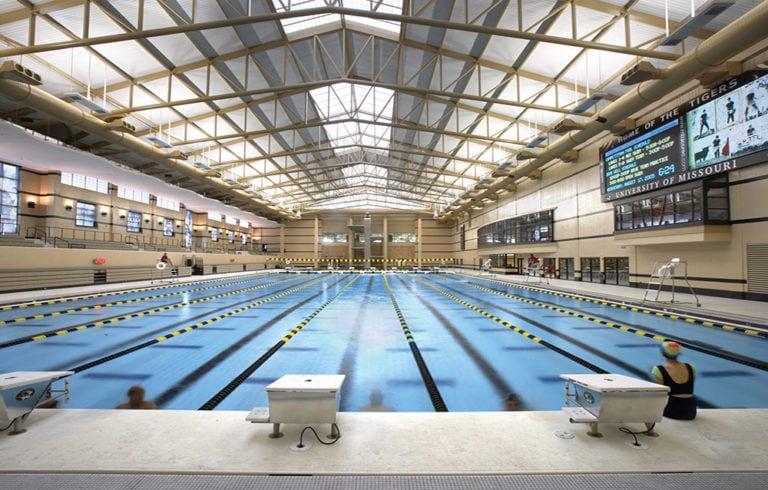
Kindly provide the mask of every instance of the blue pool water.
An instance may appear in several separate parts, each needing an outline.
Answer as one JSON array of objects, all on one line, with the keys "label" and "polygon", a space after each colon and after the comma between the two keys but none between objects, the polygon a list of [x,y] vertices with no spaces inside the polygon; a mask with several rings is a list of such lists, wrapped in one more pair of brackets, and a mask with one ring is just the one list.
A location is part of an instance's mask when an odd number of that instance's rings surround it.
[{"label": "blue pool water", "polygon": [[381,390],[386,405],[397,411],[499,411],[508,392],[518,394],[526,410],[558,410],[564,405],[564,382],[560,374],[612,372],[650,380],[651,366],[663,363],[658,347],[665,338],[684,343],[683,361],[695,364],[700,374],[695,388],[702,407],[721,408],[768,407],[768,338],[701,324],[491,280],[451,274],[324,274],[255,274],[183,284],[171,284],[0,311],[0,372],[76,370],[70,378],[71,402],[64,408],[112,408],[126,400],[126,391],[133,384],[143,385],[149,398],[165,409],[247,410],[268,404],[264,387],[285,374],[346,374],[340,397],[340,411],[358,411],[366,405],[372,391]]}]

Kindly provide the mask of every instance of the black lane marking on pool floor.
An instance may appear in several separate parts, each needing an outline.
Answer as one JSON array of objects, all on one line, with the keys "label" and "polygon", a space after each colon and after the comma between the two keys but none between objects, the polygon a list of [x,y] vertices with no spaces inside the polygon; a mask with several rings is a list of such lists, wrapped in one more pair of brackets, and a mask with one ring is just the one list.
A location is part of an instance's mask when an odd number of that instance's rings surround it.
[{"label": "black lane marking on pool floor", "polygon": [[[352,386],[355,381],[356,366],[360,340],[361,328],[353,328],[350,335],[346,336],[345,347],[338,372],[346,376],[344,385]],[[362,301],[356,309],[353,325],[363,325],[366,320],[366,315],[369,305],[368,301]],[[340,396],[339,407],[339,411],[352,411],[352,407],[348,405],[351,398],[344,396]],[[373,288],[375,276],[367,276],[364,297],[369,298]],[[342,395],[345,390],[342,385]]]},{"label": "black lane marking on pool floor", "polygon": [[489,313],[469,303],[454,295],[418,278],[414,277],[413,280],[421,283],[426,286],[431,288],[458,303],[463,305],[481,315],[492,320],[537,343],[546,347],[563,356],[580,364],[597,373],[602,374],[609,372],[559,347],[544,340],[539,337]]},{"label": "black lane marking on pool floor", "polygon": [[161,407],[172,401],[188,387],[191,386],[201,378],[240,350],[248,345],[250,341],[254,339],[272,327],[274,323],[282,319],[285,315],[294,311],[302,307],[318,297],[324,293],[321,291],[313,295],[308,296],[290,308],[267,319],[262,319],[260,326],[239,339],[204,363],[198,366],[173,385],[155,397],[155,403]]},{"label": "black lane marking on pool floor", "polygon": [[[511,394],[517,395],[521,400],[522,405],[525,406],[525,400],[520,397],[514,387],[509,384],[504,377],[485,357],[481,352],[476,349],[462,332],[457,328],[453,324],[433,303],[425,299],[422,294],[417,294],[410,285],[402,277],[398,277],[401,283],[411,295],[414,295],[432,314],[448,332],[456,343],[464,352],[475,365],[494,389],[500,400]],[[502,330],[496,329],[494,330],[505,332]],[[472,320],[476,320],[475,316]]]},{"label": "black lane marking on pool floor", "polygon": [[[555,304],[544,302],[536,301],[503,292],[474,283],[462,281],[452,281],[517,301],[534,304],[540,307],[597,324],[635,334],[639,336],[651,338],[659,342],[674,341],[689,349],[765,371],[768,371],[768,363],[752,358],[735,354],[718,349],[713,346],[672,337],[665,336],[646,328],[642,330],[624,325],[616,322],[594,317],[560,307]],[[590,327],[574,327],[584,329]]]},{"label": "black lane marking on pool floor", "polygon": [[398,304],[385,273],[382,276],[392,304],[394,308],[407,341],[422,378],[422,381],[426,389],[435,411],[440,412],[447,412],[448,409],[445,403],[437,385],[431,374],[427,365],[422,356],[420,351]]},{"label": "black lane marking on pool floor", "polygon": [[295,327],[263,355],[244,370],[222,389],[198,409],[201,410],[212,410],[228,396],[254,372],[292,338],[296,335],[316,316],[335,300],[348,288],[362,276],[357,274],[337,292]]}]

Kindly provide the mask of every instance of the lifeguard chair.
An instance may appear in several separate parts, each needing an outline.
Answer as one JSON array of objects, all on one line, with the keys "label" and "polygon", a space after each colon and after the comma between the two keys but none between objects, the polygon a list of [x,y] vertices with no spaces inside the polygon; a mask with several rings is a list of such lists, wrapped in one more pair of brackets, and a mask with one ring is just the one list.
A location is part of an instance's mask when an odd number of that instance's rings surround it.
[{"label": "lifeguard chair", "polygon": [[545,282],[549,285],[549,280],[542,273],[542,265],[541,261],[530,261],[526,267],[526,273],[525,282],[528,282],[532,279],[536,279],[540,282]]},{"label": "lifeguard chair", "polygon": [[155,265],[155,271],[153,272],[151,282],[155,282],[157,280],[169,279],[173,282],[178,281],[178,268],[161,260],[159,260]]},{"label": "lifeguard chair", "polygon": [[[671,297],[668,302],[675,303],[675,297],[676,281],[683,281],[691,294],[697,307],[701,305],[698,298],[687,277],[687,262],[678,258],[673,258],[670,261],[662,263],[658,262],[654,264],[652,273],[642,300],[643,304],[647,301],[660,302],[659,297],[662,289],[665,283],[669,283],[671,290]],[[649,294],[655,292],[653,300],[648,299]]]}]

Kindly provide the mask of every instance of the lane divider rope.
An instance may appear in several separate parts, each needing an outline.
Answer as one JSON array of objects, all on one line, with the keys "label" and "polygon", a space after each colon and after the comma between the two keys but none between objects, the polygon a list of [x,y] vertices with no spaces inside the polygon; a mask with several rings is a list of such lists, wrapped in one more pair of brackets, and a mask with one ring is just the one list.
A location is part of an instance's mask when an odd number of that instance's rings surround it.
[{"label": "lane divider rope", "polygon": [[439,288],[420,279],[413,278],[418,282],[432,289],[477,313],[498,323],[529,339],[558,353],[599,374],[605,374],[609,372],[543,339],[485,311]]},{"label": "lane divider rope", "polygon": [[269,302],[289,295],[311,286],[326,279],[324,277],[302,285],[298,287],[287,290],[270,297],[230,311],[225,313],[175,331],[118,352],[73,368],[67,369],[77,373],[118,358],[141,349],[176,337],[183,334],[200,328],[215,322],[234,315],[257,307]]},{"label": "lane divider rope", "polygon": [[[597,324],[627,332],[640,336],[650,338],[659,342],[674,341],[689,349],[700,352],[768,372],[768,364],[755,359],[739,357],[725,352],[717,351],[681,339],[664,336],[660,334],[630,327],[619,323],[591,316],[562,308],[558,306],[506,293],[471,282],[461,282],[461,284],[508,298],[569,316],[592,322]],[[446,278],[440,278],[444,280],[449,280]]]},{"label": "lane divider rope", "polygon": [[38,341],[58,336],[115,323],[119,321],[145,316],[186,306],[205,302],[268,287],[273,286],[273,282],[248,288],[192,300],[182,302],[170,305],[118,316],[98,321],[46,332],[5,342],[0,344],[0,349],[34,341]]},{"label": "lane divider rope", "polygon": [[670,313],[599,299],[591,298],[574,294],[565,293],[542,288],[536,288],[522,285],[511,282],[506,282],[492,279],[480,278],[464,274],[459,275],[475,280],[480,280],[520,289],[532,291],[585,302],[615,308],[677,320],[681,320],[688,323],[699,324],[708,327],[719,328],[728,331],[742,333],[748,335],[768,338],[768,332],[756,330],[745,327],[730,325],[692,317],[676,313]]}]

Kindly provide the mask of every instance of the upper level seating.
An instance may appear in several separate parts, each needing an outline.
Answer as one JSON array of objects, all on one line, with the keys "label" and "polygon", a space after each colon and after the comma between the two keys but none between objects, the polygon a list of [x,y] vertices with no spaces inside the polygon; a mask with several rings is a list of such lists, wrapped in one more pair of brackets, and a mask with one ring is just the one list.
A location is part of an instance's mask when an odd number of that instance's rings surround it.
[{"label": "upper level seating", "polygon": [[122,242],[114,241],[89,240],[77,239],[57,239],[53,242],[57,248],[76,248],[99,249],[122,250],[137,250],[136,245]]},{"label": "upper level seating", "polygon": [[43,247],[45,243],[41,240],[33,238],[27,238],[21,237],[17,235],[10,235],[4,234],[0,236],[0,246],[15,246],[38,247]]}]

